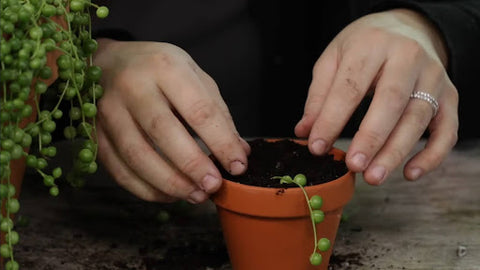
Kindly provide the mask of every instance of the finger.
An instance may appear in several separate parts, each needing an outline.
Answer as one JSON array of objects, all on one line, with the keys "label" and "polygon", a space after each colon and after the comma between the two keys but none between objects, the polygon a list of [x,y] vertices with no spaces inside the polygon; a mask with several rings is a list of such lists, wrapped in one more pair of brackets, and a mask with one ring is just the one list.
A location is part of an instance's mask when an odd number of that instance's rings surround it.
[{"label": "finger", "polygon": [[[403,162],[416,143],[425,131],[432,119],[432,107],[428,102],[416,99],[410,99],[401,118],[385,144],[365,171],[364,176],[365,181],[371,184],[377,185],[381,184],[392,171]],[[424,69],[420,75],[413,89],[429,89],[430,94],[434,97],[441,96],[445,86],[444,83],[445,79],[441,74],[442,69],[434,65],[434,66]]]},{"label": "finger", "polygon": [[320,155],[326,152],[331,146],[333,142],[341,131],[364,96],[382,65],[385,58],[383,54],[378,52],[371,48],[367,48],[361,46],[354,49],[350,49],[345,51],[341,61],[330,91],[324,103],[320,113],[314,123],[309,138],[309,149],[313,154]]},{"label": "finger", "polygon": [[200,79],[207,88],[213,90],[209,92],[211,97],[217,101],[224,116],[228,123],[230,128],[238,138],[246,154],[249,155],[251,152],[251,148],[244,138],[242,138],[235,127],[234,122],[227,105],[221,97],[220,92],[216,83],[209,75],[199,68],[195,69],[195,70]]},{"label": "finger", "polygon": [[[128,110],[138,122],[147,135],[161,151],[182,173],[195,182],[199,188],[208,193],[213,193],[220,187],[222,177],[212,160],[208,157],[188,131],[174,114],[167,104],[166,98],[157,90],[148,90],[149,98],[144,98],[144,94],[132,97],[128,105]],[[144,85],[143,87],[157,88],[154,85]]]},{"label": "finger", "polygon": [[[106,108],[112,108],[112,106],[99,106],[100,117],[103,121],[105,128],[109,132],[113,147],[117,149],[122,159],[138,177],[170,196],[189,200],[189,201],[198,203],[206,200],[208,196],[193,183],[184,175],[174,168],[164,160],[160,156],[150,144],[147,139],[139,130],[139,128],[125,108],[116,108],[114,114]],[[106,98],[100,102],[110,102]]]},{"label": "finger", "polygon": [[302,119],[298,122],[295,128],[295,134],[299,137],[308,137],[313,124],[319,114],[333,82],[338,66],[338,49],[335,43],[331,43],[325,50],[315,64],[312,73],[312,81],[310,85]]},{"label": "finger", "polygon": [[119,185],[139,198],[147,201],[168,202],[172,202],[176,199],[170,196],[169,196],[155,188],[151,185],[136,176],[118,156],[117,151],[112,146],[100,123],[98,123],[96,127],[99,151],[99,158],[110,173]]},{"label": "finger", "polygon": [[213,99],[208,92],[213,89],[207,89],[198,77],[190,68],[179,67],[175,70],[170,72],[160,79],[158,85],[164,92],[169,102],[171,103],[205,143],[213,154],[220,162],[224,168],[232,174],[241,174],[246,170],[247,164],[247,156],[245,151],[234,130],[231,129],[232,123],[231,118],[226,118],[221,108],[220,104],[221,96]]},{"label": "finger", "polygon": [[359,127],[358,131],[353,138],[346,157],[347,166],[354,172],[361,172],[365,170],[371,160],[383,146],[402,115],[409,100],[410,93],[411,93],[419,74],[419,58],[412,55],[397,54],[388,60],[384,65],[381,76],[378,81],[373,99],[367,112]]},{"label": "finger", "polygon": [[450,84],[447,88],[445,98],[439,101],[440,104],[438,114],[429,125],[430,135],[424,149],[412,157],[406,164],[404,168],[404,175],[407,180],[415,180],[439,166],[442,160],[444,160],[457,141],[458,137],[458,130],[459,124],[457,110],[458,112],[458,94],[454,86]]}]

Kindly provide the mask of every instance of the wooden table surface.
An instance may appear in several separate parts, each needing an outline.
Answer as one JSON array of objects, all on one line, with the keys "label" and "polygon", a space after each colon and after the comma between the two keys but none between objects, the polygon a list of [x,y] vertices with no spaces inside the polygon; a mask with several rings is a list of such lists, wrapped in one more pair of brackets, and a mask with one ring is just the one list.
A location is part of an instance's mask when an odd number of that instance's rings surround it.
[{"label": "wooden table surface", "polygon": [[[36,175],[27,174],[20,199],[22,207],[19,216],[26,217],[30,225],[17,228],[22,238],[15,250],[16,258],[24,269],[63,269],[67,270],[86,269],[183,269],[226,270],[230,269],[214,207],[210,202],[196,206],[183,203],[159,204],[140,201],[118,187],[104,172],[100,172],[88,181],[86,186],[79,190],[62,185],[60,197],[51,198]],[[381,187],[368,186],[358,174],[355,195],[344,211],[348,219],[340,225],[330,269],[437,269],[480,270],[480,141],[466,143],[455,149],[438,169],[417,182],[409,182],[404,180],[400,170],[395,171]],[[170,219],[166,222],[156,219],[157,213],[169,213]],[[349,140],[340,140],[335,146],[345,150],[349,144]],[[419,142],[417,150],[423,146]]]}]

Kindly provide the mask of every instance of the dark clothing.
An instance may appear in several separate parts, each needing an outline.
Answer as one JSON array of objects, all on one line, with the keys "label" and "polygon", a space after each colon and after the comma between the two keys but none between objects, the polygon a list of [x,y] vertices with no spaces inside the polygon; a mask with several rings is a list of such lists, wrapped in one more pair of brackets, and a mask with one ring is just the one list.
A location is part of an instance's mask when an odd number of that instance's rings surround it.
[{"label": "dark clothing", "polygon": [[[302,115],[311,75],[313,64],[336,34],[355,19],[372,12],[401,7],[413,9],[422,13],[438,27],[447,44],[449,59],[448,72],[460,95],[460,138],[480,137],[480,132],[474,120],[474,80],[480,73],[480,1],[362,1],[354,0],[332,1],[251,1],[243,0],[227,1],[163,0],[159,1],[105,1],[111,11],[108,18],[94,23],[97,35],[126,40],[144,40],[169,42],[186,50],[202,68],[215,79],[230,110],[241,136],[294,136],[293,128]],[[356,130],[366,106],[361,106],[343,132],[342,136],[351,136]]]}]

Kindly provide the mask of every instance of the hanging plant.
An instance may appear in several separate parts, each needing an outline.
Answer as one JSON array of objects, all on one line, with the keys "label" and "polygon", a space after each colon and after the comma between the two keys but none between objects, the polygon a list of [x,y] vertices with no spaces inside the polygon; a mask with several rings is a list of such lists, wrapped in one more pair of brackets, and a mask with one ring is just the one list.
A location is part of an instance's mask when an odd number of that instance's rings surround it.
[{"label": "hanging plant", "polygon": [[[2,241],[0,245],[0,255],[5,262],[4,269],[9,270],[20,269],[14,257],[14,245],[18,243],[20,237],[15,230],[13,215],[19,211],[18,190],[25,166],[32,168],[41,176],[45,185],[52,196],[60,194],[57,184],[63,173],[61,167],[50,168],[49,161],[58,154],[56,147],[52,145],[53,134],[64,122],[68,123],[62,132],[67,139],[81,139],[83,145],[75,155],[73,168],[68,174],[66,178],[70,183],[77,186],[82,185],[84,176],[94,173],[97,169],[97,144],[95,136],[95,118],[97,111],[96,103],[103,93],[103,89],[98,83],[102,74],[101,68],[92,64],[92,54],[97,50],[97,43],[91,32],[91,11],[101,18],[108,17],[108,7],[96,5],[88,0],[1,0],[0,31],[1,40],[0,44],[1,66],[0,82],[1,86],[0,101],[0,190],[1,212],[0,229],[2,233]],[[48,98],[53,104],[52,108],[42,109],[40,101]],[[30,151],[30,147],[35,147],[35,151]]]}]

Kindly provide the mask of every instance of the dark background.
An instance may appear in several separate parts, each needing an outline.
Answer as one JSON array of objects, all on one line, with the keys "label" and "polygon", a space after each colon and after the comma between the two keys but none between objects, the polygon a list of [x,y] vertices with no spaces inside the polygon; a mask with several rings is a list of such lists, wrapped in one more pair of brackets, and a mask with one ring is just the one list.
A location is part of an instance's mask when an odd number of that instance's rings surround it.
[{"label": "dark background", "polygon": [[[470,55],[467,49],[475,45],[467,37],[469,33],[463,33],[464,41],[450,35],[461,30],[455,27],[465,19],[462,12],[452,13],[451,17],[442,16],[442,12],[449,12],[451,3],[460,1],[435,1],[433,5],[425,1],[355,1],[351,0],[335,1],[254,1],[242,0],[228,1],[163,0],[159,1],[135,1],[135,6],[129,1],[104,1],[111,11],[108,18],[93,22],[96,37],[108,37],[120,40],[162,41],[174,44],[186,50],[200,66],[215,79],[228,106],[241,136],[294,136],[293,128],[302,115],[313,65],[329,42],[349,23],[361,16],[374,11],[398,7],[408,7],[423,13],[438,25],[445,36],[451,59],[448,71],[460,94],[460,140],[480,137],[475,118],[477,114],[473,99],[475,70],[479,73],[478,61],[474,61],[478,53]],[[349,137],[353,135],[370,101],[365,99],[340,136]]]}]

